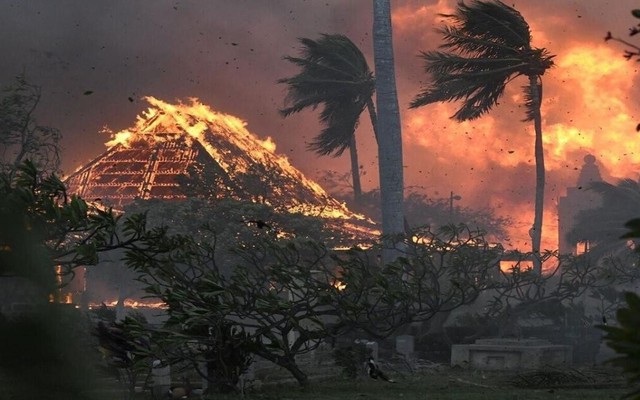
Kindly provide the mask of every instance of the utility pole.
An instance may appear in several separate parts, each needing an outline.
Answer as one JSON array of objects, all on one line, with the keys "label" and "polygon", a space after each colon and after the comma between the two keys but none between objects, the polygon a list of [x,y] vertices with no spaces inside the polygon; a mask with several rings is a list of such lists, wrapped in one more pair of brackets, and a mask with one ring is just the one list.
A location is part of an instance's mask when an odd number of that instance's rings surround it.
[{"label": "utility pole", "polygon": [[454,193],[452,190],[450,193],[450,218],[452,222],[453,220],[453,201],[456,200],[460,200],[463,198],[459,195],[454,195]]}]

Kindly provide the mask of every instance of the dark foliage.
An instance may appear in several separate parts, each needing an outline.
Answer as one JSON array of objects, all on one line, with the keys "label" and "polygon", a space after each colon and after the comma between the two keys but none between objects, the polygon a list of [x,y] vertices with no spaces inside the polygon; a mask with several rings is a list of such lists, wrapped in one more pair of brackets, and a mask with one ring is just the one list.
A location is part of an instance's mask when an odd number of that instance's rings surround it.
[{"label": "dark foliage", "polygon": [[632,391],[628,393],[627,397],[635,400],[640,399],[640,357],[640,298],[636,293],[627,292],[625,296],[627,304],[625,308],[620,308],[617,312],[617,319],[620,326],[611,326],[601,325],[600,328],[606,332],[605,339],[608,345],[616,351],[619,356],[609,361],[614,365],[621,367],[628,376],[629,384],[633,387]]}]

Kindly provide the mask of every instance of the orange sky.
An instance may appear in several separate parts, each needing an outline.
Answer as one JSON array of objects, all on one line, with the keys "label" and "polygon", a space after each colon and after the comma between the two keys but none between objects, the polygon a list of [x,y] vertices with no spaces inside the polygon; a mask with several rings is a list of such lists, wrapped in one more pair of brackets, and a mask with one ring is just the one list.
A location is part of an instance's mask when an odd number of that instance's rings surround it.
[{"label": "orange sky", "polygon": [[[318,177],[327,169],[347,172],[349,158],[318,158],[305,150],[305,143],[320,130],[312,111],[283,119],[276,112],[283,104],[285,90],[276,80],[297,73],[282,57],[296,54],[298,37],[316,37],[320,33],[344,33],[359,45],[373,66],[371,46],[371,1],[342,0],[314,1],[282,0],[265,2],[260,0],[210,1],[115,1],[108,4],[77,1],[73,7],[58,7],[45,0],[25,2],[17,1],[0,2],[0,14],[10,16],[0,28],[0,54],[4,55],[0,71],[0,84],[5,85],[24,69],[32,81],[44,86],[40,121],[61,129],[64,135],[63,169],[68,172],[102,152],[108,137],[98,133],[105,124],[116,131],[133,125],[136,115],[147,106],[139,99],[148,94],[169,101],[194,95],[214,109],[245,119],[250,131],[264,138],[271,136],[281,152],[310,177]],[[622,59],[622,47],[602,41],[607,30],[622,36],[635,21],[628,12],[632,5],[617,1],[511,0],[532,27],[535,46],[545,47],[556,56],[556,66],[544,76],[543,128],[547,171],[546,206],[543,247],[556,248],[556,201],[576,180],[584,155],[594,153],[605,179],[638,178],[640,151],[635,126],[640,120],[636,98],[637,63]],[[533,220],[534,174],[532,125],[523,120],[521,80],[512,82],[496,110],[481,119],[460,124],[450,120],[455,104],[437,104],[410,111],[407,106],[425,80],[418,51],[436,49],[441,40],[433,29],[442,24],[441,12],[451,12],[456,0],[393,0],[394,37],[397,78],[403,130],[406,186],[420,186],[431,197],[447,197],[451,190],[462,196],[460,206],[495,208],[497,212],[514,218],[510,246],[528,250],[528,230]],[[368,118],[364,117],[357,133],[361,162],[366,170],[365,189],[377,187],[376,149]]]}]

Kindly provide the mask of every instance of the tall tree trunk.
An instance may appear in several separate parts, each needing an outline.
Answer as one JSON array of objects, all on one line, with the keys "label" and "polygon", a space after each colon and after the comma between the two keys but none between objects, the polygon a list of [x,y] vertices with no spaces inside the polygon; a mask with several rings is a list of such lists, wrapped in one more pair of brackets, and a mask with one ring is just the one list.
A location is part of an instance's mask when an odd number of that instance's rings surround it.
[{"label": "tall tree trunk", "polygon": [[302,371],[295,361],[295,357],[292,355],[288,355],[283,356],[271,353],[270,351],[258,348],[255,352],[255,354],[289,371],[296,380],[300,386],[308,386],[309,382],[308,377],[304,371]]},{"label": "tall tree trunk", "polygon": [[378,142],[377,121],[377,116],[374,104],[372,98],[367,99],[367,110],[370,117],[370,119],[375,139],[376,139],[376,145]]},{"label": "tall tree trunk", "polygon": [[376,84],[377,120],[378,150],[378,158],[380,181],[382,220],[382,233],[388,238],[384,244],[383,259],[385,263],[395,260],[400,254],[395,248],[397,242],[391,237],[404,234],[403,203],[403,166],[401,128],[395,77],[391,19],[391,11],[390,0],[373,0],[374,15],[373,24],[373,40]]},{"label": "tall tree trunk", "polygon": [[542,231],[544,203],[545,179],[545,169],[543,147],[540,109],[542,96],[542,84],[541,79],[534,75],[529,77],[531,93],[535,110],[534,111],[535,145],[536,180],[535,199],[535,213],[533,225],[531,233],[534,272],[541,274],[542,270],[542,263],[540,250]]},{"label": "tall tree trunk", "polygon": [[360,176],[360,169],[357,152],[355,134],[353,134],[351,138],[351,142],[349,148],[350,152],[351,164],[352,180],[354,196],[354,200],[356,204],[360,204],[362,197],[362,192]]}]

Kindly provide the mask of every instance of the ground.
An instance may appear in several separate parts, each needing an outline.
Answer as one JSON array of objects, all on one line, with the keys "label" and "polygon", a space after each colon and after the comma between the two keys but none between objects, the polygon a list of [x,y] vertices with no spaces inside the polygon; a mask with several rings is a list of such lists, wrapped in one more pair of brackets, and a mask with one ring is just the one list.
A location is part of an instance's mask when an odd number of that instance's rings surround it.
[{"label": "ground", "polygon": [[[386,400],[391,399],[414,400],[550,400],[593,400],[618,399],[628,390],[620,371],[604,368],[547,369],[543,372],[483,372],[443,367],[411,374],[389,373],[398,382],[390,383],[363,378],[358,380],[334,379],[314,382],[307,388],[301,388],[290,384],[264,388],[246,393],[245,398],[251,400],[358,400]],[[216,399],[224,398],[216,395]]]},{"label": "ground", "polygon": [[[546,369],[538,372],[484,372],[444,367],[438,367],[409,374],[391,370],[389,375],[398,382],[390,383],[364,378],[353,380],[338,378],[313,381],[309,387],[301,388],[294,383],[266,386],[259,389],[248,389],[243,397],[248,400],[385,400],[393,399],[410,400],[593,400],[619,399],[628,390],[623,377],[618,370],[603,368]],[[31,398],[32,393],[24,397],[11,388],[13,382],[4,380],[0,394],[0,400],[9,399],[19,400]],[[96,391],[85,399],[114,400],[122,399],[115,391]],[[221,400],[240,399],[241,395],[213,395],[211,399]],[[149,393],[137,395],[136,400],[151,399]],[[41,399],[68,399],[63,397],[50,397],[45,394],[37,397]]]}]

